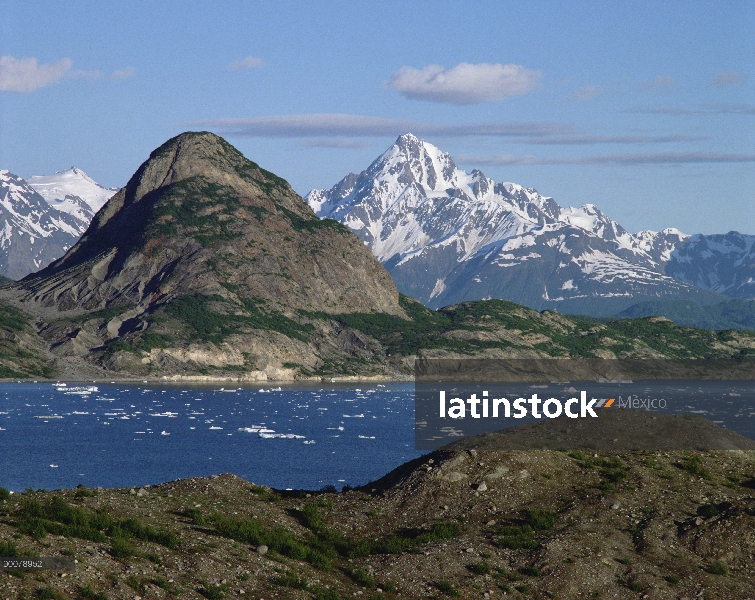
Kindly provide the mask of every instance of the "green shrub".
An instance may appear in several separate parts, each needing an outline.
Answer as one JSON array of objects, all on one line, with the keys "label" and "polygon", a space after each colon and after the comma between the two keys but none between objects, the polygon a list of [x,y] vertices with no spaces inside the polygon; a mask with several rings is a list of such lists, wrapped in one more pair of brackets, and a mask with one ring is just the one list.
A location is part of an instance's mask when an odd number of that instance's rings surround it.
[{"label": "green shrub", "polygon": [[635,580],[631,580],[626,582],[626,587],[631,590],[638,593],[643,591],[647,588],[640,582]]},{"label": "green shrub", "polygon": [[374,576],[369,573],[362,568],[358,568],[350,572],[351,578],[359,585],[367,588],[372,589],[376,587]]},{"label": "green shrub", "polygon": [[537,548],[539,544],[534,536],[534,531],[530,525],[523,525],[521,526],[507,526],[502,528],[501,532],[502,536],[495,541],[495,545],[500,548],[517,550],[524,549],[533,549]]},{"label": "green shrub", "polygon": [[190,508],[184,511],[184,516],[190,519],[194,525],[202,526],[206,524],[206,520],[204,517],[200,508]]},{"label": "green shrub", "polygon": [[18,550],[16,546],[13,542],[2,540],[0,540],[0,557],[6,557],[10,558],[19,556]]},{"label": "green shrub", "polygon": [[531,565],[530,566],[526,566],[519,569],[519,572],[525,575],[535,577],[540,576],[541,572],[537,566]]},{"label": "green shrub", "polygon": [[459,536],[462,531],[461,525],[457,522],[449,521],[449,522],[434,523],[426,534],[420,534],[417,538],[420,543],[425,542],[443,540],[454,538]]},{"label": "green shrub", "polygon": [[102,592],[97,592],[91,588],[88,584],[87,586],[79,586],[76,593],[78,598],[88,600],[108,600],[108,596]]},{"label": "green shrub", "polygon": [[556,523],[556,513],[552,511],[533,509],[527,511],[525,521],[533,530],[538,531],[550,529]]},{"label": "green shrub", "polygon": [[457,597],[461,594],[452,583],[446,580],[435,582],[435,586],[443,593],[449,596]]},{"label": "green shrub", "polygon": [[715,516],[719,514],[719,512],[715,504],[709,503],[700,506],[697,510],[697,514],[703,517],[708,518]]},{"label": "green shrub", "polygon": [[149,580],[152,584],[172,594],[176,592],[176,588],[171,582],[166,579],[159,577],[154,577]]},{"label": "green shrub", "polygon": [[528,594],[530,590],[529,586],[526,584],[519,584],[521,585],[516,585],[515,588],[516,590],[523,594]]},{"label": "green shrub", "polygon": [[239,333],[240,328],[260,329],[276,331],[291,338],[309,343],[309,339],[305,334],[315,331],[312,324],[301,324],[276,311],[267,311],[263,309],[265,302],[260,299],[242,299],[246,314],[238,314],[238,306],[232,305],[219,295],[210,296],[199,294],[177,298],[161,309],[164,313],[185,323],[192,329],[192,340],[220,343],[228,336]]},{"label": "green shrub", "polygon": [[106,360],[119,352],[123,351],[139,355],[140,353],[139,349],[127,341],[122,339],[115,339],[107,344],[103,358]]},{"label": "green shrub", "polygon": [[681,469],[694,476],[703,476],[705,471],[702,465],[702,461],[701,456],[693,455],[683,458],[679,466]]},{"label": "green shrub", "polygon": [[286,571],[286,572],[273,578],[272,581],[277,585],[295,589],[307,590],[309,587],[309,581],[305,578],[292,571]]},{"label": "green shrub", "polygon": [[121,559],[139,555],[138,549],[129,541],[123,538],[115,538],[112,542],[110,553],[114,558]]},{"label": "green shrub", "polygon": [[87,497],[92,497],[97,496],[98,492],[96,490],[84,488],[78,488],[74,493],[74,499],[79,499]]},{"label": "green shrub", "polygon": [[114,518],[104,509],[92,511],[68,504],[61,496],[54,496],[44,503],[34,498],[26,499],[19,510],[17,523],[20,531],[37,539],[44,537],[48,533],[100,542],[104,542],[109,538],[134,538],[157,543],[173,549],[177,543],[177,538],[174,533],[164,530],[158,530],[151,526],[144,526],[136,518],[118,519]]},{"label": "green shrub", "polygon": [[473,564],[468,567],[471,572],[477,575],[486,575],[490,573],[492,568],[490,564],[486,561],[482,561]]},{"label": "green shrub", "polygon": [[172,335],[147,331],[141,334],[141,336],[136,345],[137,348],[146,352],[149,352],[153,349],[160,348],[169,348],[175,344],[175,340]]},{"label": "green shrub", "polygon": [[306,527],[316,532],[324,530],[326,528],[326,524],[318,506],[314,503],[308,503],[300,513],[302,522]]},{"label": "green shrub", "polygon": [[727,575],[729,569],[721,562],[716,561],[710,564],[705,567],[704,570],[709,573],[716,575],[723,576]]},{"label": "green shrub", "polygon": [[340,597],[336,590],[331,588],[319,587],[315,592],[313,600],[339,600]]},{"label": "green shrub", "polygon": [[228,584],[209,584],[205,582],[201,582],[203,586],[196,591],[209,600],[219,600],[224,597],[228,589]]},{"label": "green shrub", "polygon": [[31,320],[28,314],[15,307],[3,303],[0,307],[0,328],[12,331],[20,332],[29,324]]},{"label": "green shrub", "polygon": [[10,499],[11,496],[10,491],[3,487],[0,487],[0,502],[6,501]]},{"label": "green shrub", "polygon": [[398,591],[397,586],[391,581],[387,581],[382,584],[382,588],[385,592],[392,593],[397,593]]},{"label": "green shrub", "polygon": [[256,519],[237,519],[218,514],[214,514],[210,521],[219,535],[255,546],[266,545],[272,550],[293,559],[306,561],[322,569],[329,569],[329,559],[316,544],[311,544],[299,539],[283,528],[270,529],[264,526]]}]

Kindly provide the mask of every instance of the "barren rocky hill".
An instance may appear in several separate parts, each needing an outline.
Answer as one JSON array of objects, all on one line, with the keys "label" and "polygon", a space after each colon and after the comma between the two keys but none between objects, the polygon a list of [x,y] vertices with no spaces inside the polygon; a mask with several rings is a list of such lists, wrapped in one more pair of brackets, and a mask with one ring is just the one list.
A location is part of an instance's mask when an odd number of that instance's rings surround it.
[{"label": "barren rocky hill", "polygon": [[[302,326],[296,319],[300,311],[333,314],[357,312],[401,315],[397,291],[389,275],[358,239],[339,223],[320,220],[284,180],[252,163],[221,138],[209,133],[185,133],[170,140],[154,151],[120,192],[98,213],[84,236],[64,257],[2,292],[4,297],[38,319],[40,333],[55,356],[77,358],[100,365],[120,352],[120,359],[104,366],[120,371],[144,370],[154,359],[165,372],[182,372],[188,362],[191,370],[225,367],[252,371],[283,370],[283,362],[316,363],[318,351],[309,345],[312,326]],[[339,332],[325,331],[323,335],[335,349],[349,346],[349,340],[335,340]],[[154,357],[141,356],[136,344],[145,351],[157,350]]]},{"label": "barren rocky hill", "polygon": [[93,310],[131,303],[143,309],[188,294],[219,295],[226,299],[249,298],[271,301],[288,307],[331,312],[396,311],[398,296],[390,277],[346,229],[331,221],[320,221],[284,180],[260,168],[219,137],[209,133],[184,133],[159,147],[96,217],[83,237],[66,255],[43,270],[26,278],[18,287],[24,301],[64,311],[83,309]]}]

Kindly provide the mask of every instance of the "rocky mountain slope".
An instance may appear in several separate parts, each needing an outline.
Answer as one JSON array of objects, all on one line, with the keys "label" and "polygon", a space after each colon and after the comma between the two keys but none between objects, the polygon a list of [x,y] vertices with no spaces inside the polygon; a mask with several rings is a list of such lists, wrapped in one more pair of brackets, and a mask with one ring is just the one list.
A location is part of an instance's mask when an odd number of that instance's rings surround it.
[{"label": "rocky mountain slope", "polygon": [[[129,378],[253,381],[261,379],[285,379],[349,377],[412,378],[415,358],[545,358],[549,357],[718,359],[755,357],[755,334],[743,331],[711,331],[680,326],[662,317],[596,321],[567,317],[551,311],[541,312],[501,300],[469,302],[434,311],[402,295],[398,303],[404,314],[296,312],[289,316],[266,309],[253,314],[215,312],[228,308],[216,298],[188,296],[130,319],[122,306],[67,318],[54,313],[35,319],[26,312],[17,311],[26,324],[24,339],[14,330],[0,349],[0,368],[10,377],[37,377],[41,372],[65,380]],[[3,310],[19,310],[7,305],[0,305]]]},{"label": "rocky mountain slope", "polygon": [[55,209],[48,204],[27,182],[6,170],[0,170],[0,262],[0,275],[15,279],[19,279],[45,266],[62,255],[73,246],[87,227],[89,221]]},{"label": "rocky mountain slope", "polygon": [[[450,156],[428,143],[406,133],[361,174],[350,174],[329,190],[312,190],[305,199],[320,216],[340,220],[365,241],[392,275],[400,290],[434,308],[466,300],[503,298],[536,308],[608,316],[639,302],[674,298],[709,304],[725,299],[717,294],[749,294],[751,240],[745,235],[723,245],[707,241],[707,236],[690,237],[674,229],[631,234],[592,205],[566,209],[534,190],[510,183],[496,183],[475,169],[470,175],[456,167]],[[701,249],[694,256],[679,249],[688,246]],[[711,250],[725,256],[708,257]]]},{"label": "rocky mountain slope", "polygon": [[57,172],[51,175],[32,176],[27,179],[27,183],[33,188],[52,206],[58,210],[71,214],[80,219],[90,222],[95,213],[119,190],[102,187],[84,172],[76,167],[72,167],[67,170]]},{"label": "rocky mountain slope", "polygon": [[[752,450],[627,452],[510,451],[494,448],[495,434],[486,436],[487,450],[449,446],[402,466],[378,481],[344,493],[277,491],[229,475],[187,479],[139,489],[32,491],[0,498],[0,541],[4,556],[73,556],[78,562],[75,572],[60,574],[48,572],[4,572],[0,578],[0,589],[5,597],[88,598],[179,597],[183,598],[272,597],[329,600],[348,598],[572,598],[585,597],[742,600],[752,598],[755,542],[755,457]],[[638,413],[649,425],[674,419],[673,430],[691,434],[698,423],[676,417]],[[708,421],[707,433],[713,440],[717,427]]]},{"label": "rocky mountain slope", "polygon": [[[184,133],[154,151],[127,184],[97,214],[85,235],[64,257],[6,290],[3,295],[43,321],[40,331],[56,356],[89,357],[93,350],[100,360],[116,359],[113,368],[152,367],[174,373],[188,362],[208,368],[225,367],[252,372],[259,361],[264,371],[273,361],[280,370],[285,362],[316,364],[319,352],[310,342],[316,327],[299,323],[304,313],[382,312],[401,315],[396,288],[385,270],[355,236],[335,221],[321,221],[284,180],[256,166],[218,136],[207,133]],[[349,347],[353,340],[338,340],[338,332],[325,328],[322,346]]]}]

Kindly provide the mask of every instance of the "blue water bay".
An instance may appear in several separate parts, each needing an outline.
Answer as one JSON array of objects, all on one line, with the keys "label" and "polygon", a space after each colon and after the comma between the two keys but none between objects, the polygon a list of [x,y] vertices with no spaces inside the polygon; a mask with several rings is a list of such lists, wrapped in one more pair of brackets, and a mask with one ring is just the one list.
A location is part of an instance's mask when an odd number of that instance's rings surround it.
[{"label": "blue water bay", "polygon": [[397,466],[420,455],[414,448],[414,384],[314,385],[247,387],[97,384],[95,392],[83,384],[58,385],[29,383],[9,383],[0,385],[0,485],[12,490],[69,488],[81,484],[86,486],[123,487],[160,483],[184,477],[203,476],[229,472],[256,483],[277,488],[318,489],[327,486],[360,485],[378,478]]}]

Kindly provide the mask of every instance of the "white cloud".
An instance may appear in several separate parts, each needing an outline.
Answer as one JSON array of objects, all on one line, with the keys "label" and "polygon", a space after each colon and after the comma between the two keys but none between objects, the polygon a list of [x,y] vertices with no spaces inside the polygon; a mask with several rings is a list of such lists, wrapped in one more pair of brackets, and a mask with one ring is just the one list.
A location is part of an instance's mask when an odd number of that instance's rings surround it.
[{"label": "white cloud", "polygon": [[668,143],[703,141],[710,138],[700,136],[693,136],[677,134],[652,136],[650,135],[583,135],[561,136],[549,136],[538,138],[525,138],[521,140],[527,143],[546,145],[583,145],[606,144],[635,144]]},{"label": "white cloud", "polygon": [[118,80],[121,79],[125,79],[133,76],[135,72],[134,68],[128,67],[127,68],[119,69],[114,71],[109,75],[110,79]]},{"label": "white cloud", "polygon": [[265,65],[261,59],[251,56],[249,56],[241,60],[233,62],[227,65],[226,69],[231,70],[244,70],[263,67]]},{"label": "white cloud", "polygon": [[717,87],[727,87],[741,83],[746,79],[746,75],[737,71],[729,70],[731,71],[721,71],[715,74],[712,81]]},{"label": "white cloud", "polygon": [[652,80],[641,84],[641,89],[668,89],[672,88],[676,86],[676,81],[674,77],[670,75],[662,75],[664,76],[659,76]]},{"label": "white cloud", "polygon": [[330,148],[345,149],[361,149],[370,145],[366,142],[348,138],[310,138],[302,141],[301,144],[304,147]]},{"label": "white cloud", "polygon": [[465,104],[499,101],[511,96],[522,95],[534,89],[542,76],[542,72],[530,70],[518,65],[510,64],[493,64],[483,63],[477,64],[461,63],[448,69],[438,65],[430,65],[421,70],[405,66],[393,74],[386,85],[410,98],[444,103]]},{"label": "white cloud", "polygon": [[104,75],[102,71],[98,70],[87,71],[81,70],[74,70],[67,72],[65,76],[72,79],[86,79],[90,80],[102,78]]},{"label": "white cloud", "polygon": [[73,62],[68,58],[63,58],[53,63],[39,64],[37,58],[27,58],[17,59],[11,56],[0,56],[0,91],[15,92],[29,92],[58,82],[72,66]]},{"label": "white cloud", "polygon": [[604,94],[604,90],[598,86],[588,85],[590,86],[585,86],[578,89],[573,93],[572,98],[579,101],[588,101],[600,96]]},{"label": "white cloud", "polygon": [[729,114],[750,115],[755,114],[755,105],[747,104],[712,104],[710,105],[704,105],[698,108],[680,108],[649,106],[651,107],[636,107],[625,110],[621,112],[643,114],[691,115],[718,115]]},{"label": "white cloud", "polygon": [[490,122],[450,125],[430,123],[416,120],[378,117],[348,114],[326,113],[324,114],[304,114],[232,119],[216,119],[191,122],[186,125],[219,131],[223,135],[231,136],[284,138],[289,137],[387,137],[398,136],[408,132],[421,136],[443,136],[452,137],[475,136],[506,136],[511,137],[560,135],[572,133],[574,128],[565,124],[542,122]]},{"label": "white cloud", "polygon": [[750,163],[755,162],[755,155],[749,154],[731,154],[711,152],[669,152],[667,153],[641,154],[620,154],[572,157],[541,158],[530,155],[516,156],[509,154],[486,156],[463,154],[453,157],[458,164],[479,165],[598,165],[619,166],[650,165],[666,165],[720,163]]}]

